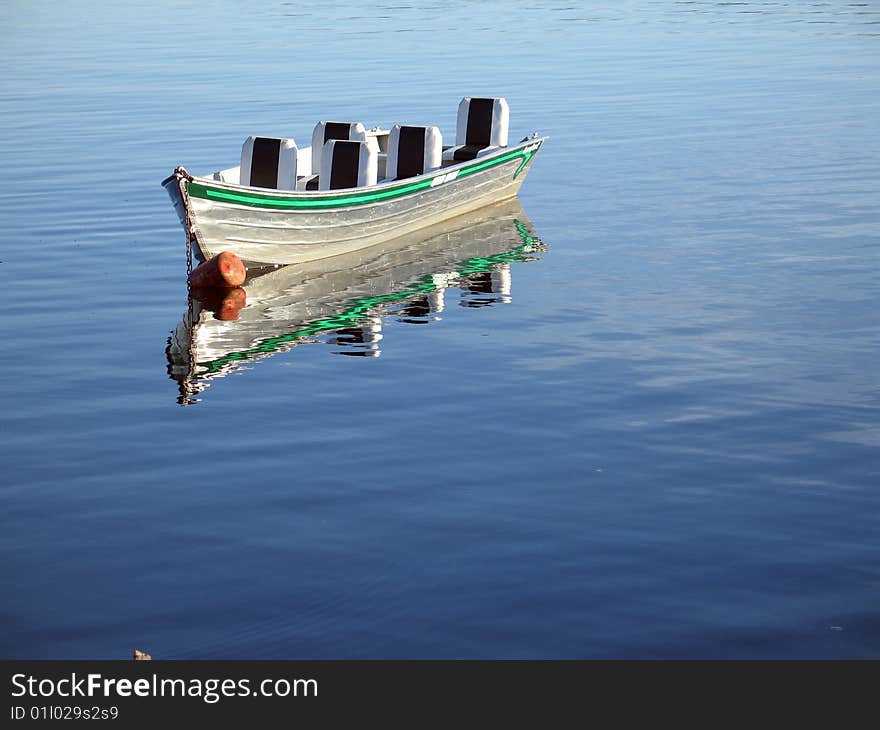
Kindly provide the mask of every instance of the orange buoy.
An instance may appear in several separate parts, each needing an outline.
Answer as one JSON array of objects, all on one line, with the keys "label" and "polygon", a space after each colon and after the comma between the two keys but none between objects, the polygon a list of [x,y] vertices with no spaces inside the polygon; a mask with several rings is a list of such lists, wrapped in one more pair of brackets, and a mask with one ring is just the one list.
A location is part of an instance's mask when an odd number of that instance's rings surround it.
[{"label": "orange buoy", "polygon": [[202,263],[189,274],[190,286],[206,288],[212,287],[219,288],[232,288],[240,286],[245,280],[247,273],[245,266],[239,257],[232,252],[224,251],[213,258]]}]

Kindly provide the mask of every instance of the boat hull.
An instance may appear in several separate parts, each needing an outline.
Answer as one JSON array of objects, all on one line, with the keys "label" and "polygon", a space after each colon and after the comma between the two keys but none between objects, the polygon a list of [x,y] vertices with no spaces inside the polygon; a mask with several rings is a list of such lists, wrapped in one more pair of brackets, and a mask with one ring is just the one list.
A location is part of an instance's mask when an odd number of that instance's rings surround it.
[{"label": "boat hull", "polygon": [[489,155],[413,178],[364,188],[334,191],[264,191],[190,176],[180,168],[164,182],[183,222],[202,257],[209,259],[224,251],[231,251],[251,264],[296,264],[355,251],[515,197],[543,140],[533,139]]}]

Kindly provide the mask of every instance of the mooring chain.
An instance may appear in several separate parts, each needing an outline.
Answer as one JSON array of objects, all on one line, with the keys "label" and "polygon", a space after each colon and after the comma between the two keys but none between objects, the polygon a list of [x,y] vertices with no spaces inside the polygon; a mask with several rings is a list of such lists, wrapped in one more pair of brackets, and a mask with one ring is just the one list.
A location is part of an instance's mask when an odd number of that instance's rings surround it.
[{"label": "mooring chain", "polygon": [[187,359],[188,371],[185,388],[187,392],[186,398],[189,402],[193,395],[192,382],[196,369],[194,347],[195,320],[196,316],[190,276],[193,269],[193,260],[192,231],[189,212],[188,197],[185,187],[181,183],[180,178],[187,174],[179,167],[176,171],[179,176],[178,183],[184,205],[185,217],[186,256],[187,308]]}]

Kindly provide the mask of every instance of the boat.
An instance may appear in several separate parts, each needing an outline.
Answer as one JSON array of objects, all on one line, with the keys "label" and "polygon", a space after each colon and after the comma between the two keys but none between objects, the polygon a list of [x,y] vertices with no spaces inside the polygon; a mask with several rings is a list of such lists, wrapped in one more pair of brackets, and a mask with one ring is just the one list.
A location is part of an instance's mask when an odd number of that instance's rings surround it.
[{"label": "boat", "polygon": [[242,287],[229,290],[189,290],[186,312],[166,342],[167,373],[178,385],[178,404],[189,405],[198,402],[203,391],[216,380],[252,367],[255,363],[305,344],[328,343],[336,354],[376,357],[381,354],[384,319],[392,318],[401,323],[425,324],[437,321],[456,298],[462,306],[470,308],[510,302],[510,264],[537,260],[546,247],[533,233],[533,225],[516,199],[404,235],[385,245],[293,266],[249,270],[249,277]]},{"label": "boat", "polygon": [[465,97],[459,104],[454,145],[444,146],[440,130],[435,126],[396,125],[368,129],[360,122],[319,121],[312,133],[311,145],[299,149],[292,138],[249,137],[243,145],[240,165],[203,176],[191,175],[182,165],[163,181],[185,230],[188,242],[197,257],[207,261],[225,250],[234,253],[248,265],[278,265],[297,264],[352,252],[516,196],[535,156],[546,139],[535,132],[508,146],[509,108],[504,98]]}]

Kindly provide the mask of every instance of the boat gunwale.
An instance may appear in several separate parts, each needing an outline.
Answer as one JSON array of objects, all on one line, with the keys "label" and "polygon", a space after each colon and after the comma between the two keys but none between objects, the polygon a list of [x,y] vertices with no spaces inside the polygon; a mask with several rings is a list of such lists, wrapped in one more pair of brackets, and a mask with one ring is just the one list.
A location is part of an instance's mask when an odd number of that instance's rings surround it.
[{"label": "boat gunwale", "polygon": [[287,191],[251,187],[192,175],[180,167],[162,183],[167,184],[176,178],[186,180],[189,194],[222,205],[239,205],[272,209],[274,204],[280,206],[275,210],[295,210],[298,206],[307,209],[317,207],[328,209],[382,202],[386,199],[395,199],[408,193],[431,189],[437,178],[451,176],[448,182],[458,181],[462,172],[468,175],[510,160],[525,158],[517,171],[516,176],[534,156],[548,137],[528,137],[514,146],[504,147],[485,155],[436,169],[411,178],[382,181],[374,185],[328,191],[301,190]]}]

